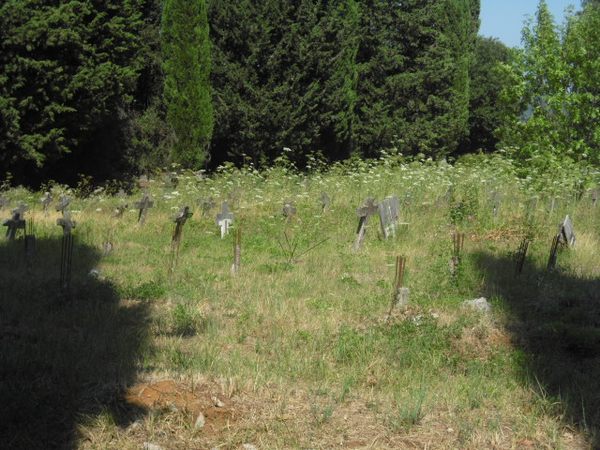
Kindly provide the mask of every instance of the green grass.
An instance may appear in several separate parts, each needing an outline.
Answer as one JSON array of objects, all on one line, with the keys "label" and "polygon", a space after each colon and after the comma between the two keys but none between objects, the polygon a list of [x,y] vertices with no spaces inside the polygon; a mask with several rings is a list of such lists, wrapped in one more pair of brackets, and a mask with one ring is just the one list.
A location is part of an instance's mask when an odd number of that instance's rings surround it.
[{"label": "green grass", "polygon": [[[72,291],[68,297],[58,290],[60,235],[54,212],[46,217],[39,207],[38,194],[19,189],[7,192],[12,201],[25,200],[31,204],[39,250],[33,262],[24,261],[21,242],[2,243],[0,255],[0,398],[0,438],[14,447],[139,448],[146,441],[172,448],[238,448],[247,441],[263,448],[410,448],[593,448],[600,445],[600,372],[599,239],[600,213],[586,196],[577,200],[570,194],[571,179],[553,180],[546,190],[532,190],[539,182],[517,180],[505,159],[484,157],[467,159],[454,166],[425,163],[398,164],[391,159],[302,176],[278,167],[266,172],[228,170],[204,180],[185,174],[175,193],[153,180],[150,189],[156,201],[143,227],[136,225],[136,211],[127,211],[120,220],[110,216],[119,199],[102,194],[72,200],[73,215],[77,221]],[[197,432],[185,410],[141,411],[126,402],[123,395],[134,383],[173,379],[183,388],[203,396],[197,385],[215,385],[215,393],[230,400],[234,418],[211,431]],[[371,221],[362,250],[352,252],[357,220],[355,210],[367,196],[399,195],[402,221],[411,223],[395,240],[382,241],[377,220]],[[220,201],[227,199],[234,192],[235,227],[242,226],[242,269],[232,276],[233,233],[221,241],[213,211],[202,219],[197,200],[210,196]],[[560,252],[557,271],[545,272],[552,235],[567,212],[574,220],[578,240],[576,248]],[[388,318],[396,254],[408,257],[405,283],[410,289],[410,306]],[[182,205],[190,205],[196,214],[185,226],[176,270],[170,271],[172,216]],[[449,270],[454,229],[466,233],[465,247],[456,277]],[[512,256],[525,234],[533,239],[522,276],[515,277]],[[489,318],[464,308],[461,302],[485,295],[494,306]],[[299,214],[288,224],[280,211],[285,200],[294,200]],[[319,200],[323,190],[332,197],[331,209],[322,213]],[[546,205],[559,191],[564,195],[550,214]],[[103,258],[101,245],[110,238],[114,251]],[[493,216],[494,192],[502,194],[498,214]],[[533,194],[539,198],[535,211],[525,207]],[[126,200],[132,205],[141,195],[137,191]],[[88,276],[96,268],[99,277]]]}]

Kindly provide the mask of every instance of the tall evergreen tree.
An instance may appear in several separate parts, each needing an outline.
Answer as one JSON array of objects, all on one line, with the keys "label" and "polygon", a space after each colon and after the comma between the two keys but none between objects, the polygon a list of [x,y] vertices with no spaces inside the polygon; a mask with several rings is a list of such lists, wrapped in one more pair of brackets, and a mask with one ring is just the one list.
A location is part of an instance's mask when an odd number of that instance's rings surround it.
[{"label": "tall evergreen tree", "polygon": [[213,113],[210,84],[211,54],[207,16],[207,8],[205,0],[166,0],[164,5],[162,27],[163,64],[165,75],[164,94],[167,112],[167,121],[174,135],[172,160],[186,167],[199,169],[207,160],[209,147],[213,130]]},{"label": "tall evergreen tree", "polygon": [[140,52],[140,31],[143,25],[141,10],[142,0],[107,1],[75,0],[59,2],[48,0],[5,0],[0,6],[0,172],[11,171],[18,182],[30,182],[47,177],[71,182],[78,172],[95,174],[99,176],[115,176],[123,166],[123,158],[127,145],[126,131],[129,111],[133,105],[137,79],[144,62]]}]

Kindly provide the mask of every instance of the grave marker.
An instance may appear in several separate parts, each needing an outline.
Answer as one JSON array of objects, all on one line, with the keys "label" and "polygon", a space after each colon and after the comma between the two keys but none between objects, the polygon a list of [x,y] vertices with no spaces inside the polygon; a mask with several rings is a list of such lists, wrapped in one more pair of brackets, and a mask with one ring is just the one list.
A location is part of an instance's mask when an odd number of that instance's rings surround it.
[{"label": "grave marker", "polygon": [[200,199],[198,203],[201,209],[202,213],[202,218],[203,218],[215,207],[215,203],[213,198],[211,197],[207,197],[209,198]]},{"label": "grave marker", "polygon": [[171,258],[171,265],[170,269],[172,273],[177,264],[178,260],[180,244],[181,243],[183,227],[189,218],[191,218],[193,214],[190,210],[189,206],[182,207],[174,218],[175,226],[174,232],[172,237],[171,246],[172,253]]},{"label": "grave marker", "polygon": [[241,227],[238,227],[235,233],[235,237],[233,245],[233,262],[231,271],[234,276],[240,272],[241,264]]},{"label": "grave marker", "polygon": [[68,196],[62,194],[59,198],[59,203],[58,203],[55,211],[60,212],[64,215],[67,209],[67,208],[70,204],[71,200]]},{"label": "grave marker", "polygon": [[495,219],[498,215],[502,199],[502,197],[500,193],[496,191],[495,191],[491,193],[491,198],[492,212],[493,216]]},{"label": "grave marker", "polygon": [[17,234],[19,230],[25,230],[26,225],[26,221],[24,219],[24,214],[28,209],[26,205],[22,204],[20,206],[12,211],[12,217],[9,219],[3,221],[3,226],[7,226],[6,236],[7,240],[11,241],[15,239]]},{"label": "grave marker", "polygon": [[223,202],[221,212],[217,214],[216,219],[216,224],[220,227],[221,235],[222,240],[229,232],[229,228],[233,223],[234,218],[233,213],[229,212],[229,207],[227,202]]},{"label": "grave marker", "polygon": [[46,192],[43,196],[40,201],[42,205],[44,214],[47,215],[48,213],[49,206],[50,206],[53,200],[53,196],[50,192]]},{"label": "grave marker", "polygon": [[450,271],[452,276],[454,277],[457,275],[459,266],[460,266],[461,254],[464,247],[465,233],[460,233],[455,231],[452,235],[453,247],[453,255],[450,261]]},{"label": "grave marker", "polygon": [[568,247],[573,247],[575,244],[576,238],[575,236],[573,224],[569,216],[567,215],[562,223],[559,227],[559,231],[558,235],[560,244],[564,244]]},{"label": "grave marker", "polygon": [[362,207],[357,208],[357,215],[359,218],[359,222],[357,230],[357,235],[356,240],[353,247],[355,251],[360,249],[362,245],[366,233],[366,229],[369,219],[372,215],[376,214],[378,210],[378,206],[374,198],[368,197]]},{"label": "grave marker", "polygon": [[388,239],[390,237],[395,237],[397,229],[399,216],[399,202],[398,198],[394,196],[395,197],[387,197],[379,204],[378,209],[381,227],[384,239]]},{"label": "grave marker", "polygon": [[288,222],[295,216],[297,211],[295,205],[290,201],[285,201],[283,205],[282,211]]},{"label": "grave marker", "polygon": [[397,256],[396,258],[394,286],[391,304],[388,314],[388,318],[390,317],[394,307],[404,308],[408,305],[409,297],[409,289],[403,286],[406,262],[406,258],[402,256]]},{"label": "grave marker", "polygon": [[7,207],[8,207],[9,203],[9,201],[6,197],[2,196],[0,196],[0,210],[2,210]]},{"label": "grave marker", "polygon": [[515,257],[516,262],[515,273],[517,276],[521,274],[523,269],[527,254],[528,249],[530,244],[530,240],[528,238],[524,238],[521,243]]},{"label": "grave marker", "polygon": [[138,179],[138,183],[137,181],[139,187],[142,191],[146,192],[149,187],[149,179],[147,175],[143,175]]},{"label": "grave marker", "polygon": [[25,246],[25,256],[28,268],[29,269],[31,268],[31,264],[36,252],[36,240],[34,232],[34,228],[33,219],[30,219],[26,227],[24,242]]},{"label": "grave marker", "polygon": [[138,223],[142,226],[145,222],[148,209],[152,208],[155,204],[148,193],[144,193],[144,194],[141,200],[135,203],[135,207],[139,210],[138,219]]},{"label": "grave marker", "polygon": [[77,224],[71,219],[69,211],[65,210],[64,209],[62,218],[57,219],[57,225],[62,227],[63,231],[61,250],[60,275],[60,286],[61,290],[66,291],[70,290],[72,261],[73,255],[73,238],[72,231]]},{"label": "grave marker", "polygon": [[321,206],[322,208],[322,212],[326,211],[330,207],[331,201],[329,196],[326,192],[322,192],[320,198]]}]

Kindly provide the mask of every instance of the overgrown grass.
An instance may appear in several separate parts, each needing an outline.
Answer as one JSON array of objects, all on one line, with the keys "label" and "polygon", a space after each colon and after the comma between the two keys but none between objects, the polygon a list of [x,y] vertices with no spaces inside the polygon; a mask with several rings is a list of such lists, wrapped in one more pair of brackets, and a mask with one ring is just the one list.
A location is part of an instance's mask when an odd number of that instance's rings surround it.
[{"label": "overgrown grass", "polygon": [[[120,200],[99,192],[85,199],[74,197],[72,207],[77,224],[72,298],[68,301],[57,290],[60,231],[54,213],[43,215],[37,199],[42,195],[18,189],[6,193],[14,201],[29,201],[39,247],[34,261],[25,262],[20,242],[1,245],[0,370],[2,412],[1,438],[17,447],[138,448],[147,441],[169,448],[237,448],[249,442],[263,448],[493,448],[592,448],[599,445],[600,375],[599,239],[600,207],[594,208],[588,195],[577,196],[578,179],[550,180],[542,191],[540,179],[518,180],[509,162],[499,157],[468,158],[456,164],[408,163],[389,157],[377,162],[356,162],[304,177],[284,165],[265,172],[228,169],[209,179],[183,173],[178,189],[165,189],[160,181],[151,180],[150,190],[156,202],[144,226],[137,225],[134,209],[118,220],[110,214]],[[132,383],[172,379],[194,392],[201,379],[214,381],[236,412],[229,425],[198,432],[184,411],[134,412],[121,395]],[[382,241],[377,220],[372,220],[362,250],[352,252],[357,220],[355,210],[368,195],[379,199],[396,194],[401,202],[401,221],[410,223],[394,240]],[[242,269],[232,276],[233,233],[221,241],[214,219],[216,209],[203,218],[197,201],[210,196],[219,202],[229,199],[236,216],[234,227],[242,227]],[[573,217],[578,238],[575,249],[561,251],[556,272],[545,272],[552,236],[565,213]],[[410,307],[386,317],[391,302],[395,255],[407,256],[406,284],[410,289]],[[172,215],[183,205],[191,205],[196,214],[185,226],[176,270],[170,273]],[[516,277],[512,257],[524,235],[533,238],[523,275]],[[454,229],[467,235],[459,269],[453,276],[449,269]],[[493,303],[492,315],[486,316],[463,307],[463,301],[484,295]],[[288,222],[281,213],[284,200],[294,200],[299,214]],[[322,212],[319,198],[323,190],[333,198],[331,208]],[[102,257],[103,242],[110,239],[114,252]],[[131,206],[141,195],[134,191],[126,200]],[[286,239],[297,249],[291,258],[289,246],[280,245]],[[48,416],[56,418],[55,425],[44,427]],[[74,396],[65,404],[63,392]]]}]

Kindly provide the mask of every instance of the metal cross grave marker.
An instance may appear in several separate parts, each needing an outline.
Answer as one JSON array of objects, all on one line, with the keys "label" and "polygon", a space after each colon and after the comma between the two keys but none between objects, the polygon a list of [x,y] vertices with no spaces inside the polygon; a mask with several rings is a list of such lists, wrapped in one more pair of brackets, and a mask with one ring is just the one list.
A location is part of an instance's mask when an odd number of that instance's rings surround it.
[{"label": "metal cross grave marker", "polygon": [[135,207],[139,210],[138,219],[138,223],[142,226],[145,222],[148,209],[153,208],[154,204],[149,194],[145,193],[144,194],[141,200],[135,203]]},{"label": "metal cross grave marker", "polygon": [[221,238],[224,238],[229,232],[229,228],[232,224],[234,219],[233,213],[230,212],[227,202],[223,202],[221,212],[217,214],[216,219],[216,223],[220,228],[221,234]]},{"label": "metal cross grave marker", "polygon": [[183,227],[189,218],[191,218],[193,214],[190,210],[190,206],[186,206],[181,208],[177,215],[174,217],[175,227],[171,243],[171,249],[172,253],[171,258],[171,265],[170,269],[172,273],[177,265],[178,260],[180,244],[181,243]]},{"label": "metal cross grave marker", "polygon": [[365,202],[362,206],[357,209],[357,215],[359,218],[359,222],[357,230],[357,236],[353,247],[355,251],[359,249],[363,243],[366,232],[366,227],[369,219],[372,215],[376,214],[378,210],[378,206],[374,198],[367,198]]},{"label": "metal cross grave marker", "polygon": [[28,209],[26,205],[22,204],[17,208],[12,211],[12,218],[3,221],[3,226],[7,226],[6,237],[9,240],[14,240],[17,234],[18,230],[25,230],[26,225],[26,221],[24,219],[24,214]]}]

